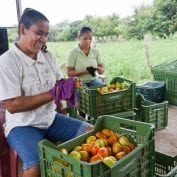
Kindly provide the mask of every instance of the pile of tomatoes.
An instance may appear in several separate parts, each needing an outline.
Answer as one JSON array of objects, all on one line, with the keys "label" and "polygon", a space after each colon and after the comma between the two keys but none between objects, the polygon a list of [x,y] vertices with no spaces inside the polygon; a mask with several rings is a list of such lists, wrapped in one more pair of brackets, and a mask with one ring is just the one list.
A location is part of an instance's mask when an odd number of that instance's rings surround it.
[{"label": "pile of tomatoes", "polygon": [[108,166],[112,166],[117,161],[121,159],[129,153],[134,150],[135,146],[135,143],[125,136],[122,135],[112,131],[111,129],[106,128],[101,131],[97,131],[94,135],[89,136],[84,143],[75,147],[74,147],[69,153],[67,149],[63,148],[59,149],[62,153],[67,154],[72,157],[76,159],[84,161],[89,163],[93,163],[100,160]]}]

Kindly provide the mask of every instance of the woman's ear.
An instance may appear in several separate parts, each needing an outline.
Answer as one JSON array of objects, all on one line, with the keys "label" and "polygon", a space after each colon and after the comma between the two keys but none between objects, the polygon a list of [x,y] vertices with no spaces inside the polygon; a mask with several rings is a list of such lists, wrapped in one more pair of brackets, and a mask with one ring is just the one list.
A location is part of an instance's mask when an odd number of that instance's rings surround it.
[{"label": "woman's ear", "polygon": [[20,24],[19,29],[19,33],[20,35],[24,35],[25,33],[25,28],[23,24]]}]

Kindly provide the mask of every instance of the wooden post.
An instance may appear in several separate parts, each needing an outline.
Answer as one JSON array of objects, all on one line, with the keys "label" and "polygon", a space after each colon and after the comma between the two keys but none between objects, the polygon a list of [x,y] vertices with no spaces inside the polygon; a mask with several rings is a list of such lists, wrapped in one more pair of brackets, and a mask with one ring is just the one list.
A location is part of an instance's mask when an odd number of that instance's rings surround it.
[{"label": "wooden post", "polygon": [[17,15],[18,23],[22,14],[21,1],[22,0],[16,0],[16,5]]},{"label": "wooden post", "polygon": [[149,49],[151,38],[150,34],[145,34],[144,37],[144,44],[145,50],[147,61],[148,66],[150,70],[151,73],[152,65],[150,55],[150,49]]}]

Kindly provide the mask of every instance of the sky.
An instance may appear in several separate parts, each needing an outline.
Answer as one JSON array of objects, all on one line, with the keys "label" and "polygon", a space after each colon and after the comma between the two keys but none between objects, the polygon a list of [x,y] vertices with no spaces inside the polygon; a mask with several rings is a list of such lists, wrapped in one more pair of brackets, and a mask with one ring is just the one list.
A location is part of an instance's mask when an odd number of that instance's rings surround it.
[{"label": "sky", "polygon": [[[71,22],[77,20],[83,20],[86,15],[98,16],[102,16],[111,15],[115,13],[121,17],[121,18],[132,15],[134,8],[140,6],[138,5],[146,4],[144,5],[152,4],[153,0],[88,0],[90,1],[82,0],[29,0],[21,0],[22,4],[22,10],[23,10],[27,7],[35,8],[35,9],[40,11],[46,15],[50,22],[50,24],[54,25],[61,22],[65,20],[69,20]],[[0,27],[6,27],[11,26],[15,24],[17,24],[16,5],[16,0],[0,0]]]}]

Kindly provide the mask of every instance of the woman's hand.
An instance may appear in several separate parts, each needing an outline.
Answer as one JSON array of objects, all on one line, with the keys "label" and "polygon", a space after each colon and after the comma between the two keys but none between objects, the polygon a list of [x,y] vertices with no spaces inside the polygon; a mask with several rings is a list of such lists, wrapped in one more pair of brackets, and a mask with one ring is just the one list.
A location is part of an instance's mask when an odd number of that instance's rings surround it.
[{"label": "woman's hand", "polygon": [[101,64],[99,64],[97,68],[98,75],[99,74],[103,74],[104,72],[104,66]]},{"label": "woman's hand", "polygon": [[57,80],[54,87],[51,89],[49,91],[50,94],[55,100],[56,105],[58,105],[61,99],[64,99],[66,95],[63,98],[63,96],[61,97],[62,94],[64,89],[67,89],[67,86],[69,83],[71,87],[72,85],[72,89],[76,89],[80,88],[81,84],[82,84],[80,78],[76,77],[72,77],[65,79]]}]

